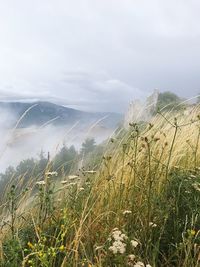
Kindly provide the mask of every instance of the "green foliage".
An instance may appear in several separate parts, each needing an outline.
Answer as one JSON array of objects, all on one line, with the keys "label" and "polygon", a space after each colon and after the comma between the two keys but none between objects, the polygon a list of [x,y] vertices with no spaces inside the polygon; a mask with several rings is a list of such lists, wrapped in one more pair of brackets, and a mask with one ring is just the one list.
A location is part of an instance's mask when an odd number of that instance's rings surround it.
[{"label": "green foliage", "polygon": [[0,266],[5,267],[16,267],[21,266],[22,258],[23,260],[22,250],[21,246],[18,240],[16,239],[8,239],[3,243],[4,255],[4,261],[0,262]]},{"label": "green foliage", "polygon": [[88,154],[93,151],[94,151],[95,147],[96,147],[94,138],[88,138],[82,143],[81,154],[81,155],[85,155],[84,156]]},{"label": "green foliage", "polygon": [[[42,150],[39,155],[39,159],[32,158],[23,160],[18,164],[15,168],[11,166],[8,167],[5,172],[0,174],[0,200],[4,198],[4,192],[7,185],[10,180],[17,183],[21,180],[21,187],[24,188],[31,182],[35,179],[42,179],[45,173],[45,171],[48,165],[48,158]],[[74,146],[69,147],[69,148],[64,145],[54,158],[51,163],[52,168],[57,171],[61,174],[69,174],[70,171],[77,168],[78,156],[78,152],[76,151]]]},{"label": "green foliage", "polygon": [[69,147],[69,148],[64,145],[63,146],[59,152],[55,157],[53,160],[53,166],[54,170],[56,170],[60,172],[62,171],[63,172],[66,174],[67,174],[72,170],[74,169],[77,163],[78,155],[77,151],[76,151],[74,146]]},{"label": "green foliage", "polygon": [[176,111],[178,109],[179,111],[179,109],[184,106],[181,106],[177,107],[177,105],[181,103],[181,98],[175,94],[171,92],[167,91],[167,92],[160,93],[158,97],[157,105],[157,109],[161,110],[162,109],[164,108],[166,110],[171,110],[173,107]]},{"label": "green foliage", "polygon": [[[177,252],[177,248],[183,241],[183,235],[188,236],[188,231],[194,231],[194,237],[200,227],[200,173],[194,171],[193,173],[185,171],[177,170],[173,172],[172,171],[169,185],[168,185],[164,194],[165,203],[166,204],[162,203],[167,211],[167,219],[165,224],[160,246],[161,253],[165,253],[169,258],[171,255],[171,263],[169,264],[174,264],[177,260],[178,257]],[[199,243],[200,239],[199,238],[194,241]],[[181,252],[185,255],[185,250]],[[161,209],[165,208],[162,206]]]}]

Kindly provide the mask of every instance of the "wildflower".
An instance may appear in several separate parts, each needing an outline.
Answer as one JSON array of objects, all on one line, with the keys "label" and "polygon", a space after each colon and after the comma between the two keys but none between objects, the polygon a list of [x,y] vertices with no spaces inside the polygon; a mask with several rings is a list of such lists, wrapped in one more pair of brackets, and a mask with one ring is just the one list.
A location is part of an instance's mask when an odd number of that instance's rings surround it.
[{"label": "wildflower", "polygon": [[149,264],[147,264],[146,267],[153,267]]},{"label": "wildflower", "polygon": [[134,254],[130,254],[129,256],[128,254],[128,260],[130,261],[134,261],[135,259],[135,255]]},{"label": "wildflower", "polygon": [[68,183],[68,181],[64,180],[60,182],[62,183],[60,184],[64,184],[63,185]]},{"label": "wildflower", "polygon": [[75,175],[70,175],[68,176],[69,180],[73,180],[79,178],[79,176]]},{"label": "wildflower", "polygon": [[190,194],[191,192],[187,190],[186,189],[185,193]]},{"label": "wildflower", "polygon": [[195,236],[196,233],[194,229],[193,231],[191,228],[190,234],[193,236]]},{"label": "wildflower", "polygon": [[116,247],[112,246],[110,246],[109,249],[113,254],[117,254],[118,250]]},{"label": "wildflower", "polygon": [[197,189],[195,190],[200,191],[200,184],[198,183],[193,183],[192,185],[194,189]]},{"label": "wildflower", "polygon": [[[118,228],[114,228],[112,232],[111,236],[114,240],[113,244],[109,247],[109,250],[114,254],[121,253],[119,254],[124,254],[126,250],[126,243],[123,242],[127,239],[127,236],[121,232]],[[109,240],[111,241],[112,239],[110,238]]]},{"label": "wildflower", "polygon": [[34,247],[34,245],[30,242],[29,242],[26,244],[30,247],[29,248],[33,249]]},{"label": "wildflower", "polygon": [[124,254],[126,250],[126,244],[120,241],[114,241],[112,246],[109,247],[109,249],[112,253],[113,251],[113,254],[118,254],[116,253]]},{"label": "wildflower", "polygon": [[59,248],[60,251],[64,251],[65,250],[65,246],[63,245],[62,244]]},{"label": "wildflower", "polygon": [[84,191],[85,190],[82,186],[81,188],[80,186],[79,191]]},{"label": "wildflower", "polygon": [[194,235],[195,235],[195,230],[191,230],[191,234]]},{"label": "wildflower", "polygon": [[133,248],[136,248],[137,247],[139,243],[135,240],[131,240],[131,244]]},{"label": "wildflower", "polygon": [[152,222],[151,223],[150,221],[149,226],[153,228],[157,227],[157,224],[156,224]]},{"label": "wildflower", "polygon": [[144,263],[139,261],[133,266],[136,267],[145,267]]},{"label": "wildflower", "polygon": [[36,182],[36,185],[45,185],[47,183],[44,181],[40,181]]},{"label": "wildflower", "polygon": [[125,210],[123,213],[123,215],[127,215],[132,213],[133,212],[129,210]]},{"label": "wildflower", "polygon": [[114,239],[118,239],[122,233],[121,231],[116,228],[115,228],[112,233],[112,235]]},{"label": "wildflower", "polygon": [[121,231],[116,228],[115,228],[112,233],[112,236],[115,241],[123,241],[127,239],[127,236],[121,232]]},{"label": "wildflower", "polygon": [[47,176],[58,176],[58,173],[55,171],[51,172],[48,172],[44,174]]}]

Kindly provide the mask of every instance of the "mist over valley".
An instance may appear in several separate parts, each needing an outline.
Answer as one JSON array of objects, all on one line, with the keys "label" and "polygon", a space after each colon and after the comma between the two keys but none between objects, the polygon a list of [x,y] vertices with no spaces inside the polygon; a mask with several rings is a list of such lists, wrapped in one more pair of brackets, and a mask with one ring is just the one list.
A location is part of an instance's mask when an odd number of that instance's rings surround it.
[{"label": "mist over valley", "polygon": [[0,172],[4,171],[9,165],[15,166],[21,160],[32,157],[38,157],[41,151],[47,154],[49,151],[53,158],[63,145],[69,146],[74,145],[78,151],[86,138],[95,138],[96,143],[100,143],[111,135],[119,125],[123,118],[123,114],[114,113],[86,112],[73,109],[47,102],[22,103],[20,102],[0,102],[0,110],[1,114],[0,123]]}]

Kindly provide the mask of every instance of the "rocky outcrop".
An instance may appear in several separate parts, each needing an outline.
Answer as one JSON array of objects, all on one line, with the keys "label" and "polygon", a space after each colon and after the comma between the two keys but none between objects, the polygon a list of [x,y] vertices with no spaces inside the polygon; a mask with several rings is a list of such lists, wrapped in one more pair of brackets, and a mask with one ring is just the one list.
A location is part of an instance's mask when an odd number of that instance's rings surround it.
[{"label": "rocky outcrop", "polygon": [[147,98],[145,102],[143,104],[140,100],[136,100],[132,101],[131,102],[125,115],[124,122],[124,126],[127,130],[128,128],[130,123],[142,121],[149,121],[153,115],[156,110],[157,103],[159,94],[159,92],[158,90],[154,90],[154,92],[148,97]]}]

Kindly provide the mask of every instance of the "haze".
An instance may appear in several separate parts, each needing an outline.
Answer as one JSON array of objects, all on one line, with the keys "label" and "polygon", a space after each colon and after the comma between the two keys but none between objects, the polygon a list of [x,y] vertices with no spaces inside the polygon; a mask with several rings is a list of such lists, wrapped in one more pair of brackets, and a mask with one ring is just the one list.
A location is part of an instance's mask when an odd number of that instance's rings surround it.
[{"label": "haze", "polygon": [[141,98],[149,94],[155,87],[161,91],[170,90],[175,92],[184,97],[190,97],[199,93],[200,77],[198,72],[200,67],[200,55],[199,51],[200,37],[199,18],[200,2],[196,0],[169,1],[159,0],[108,0],[82,0],[45,0],[41,1],[13,0],[0,1],[0,100],[9,101],[19,100],[23,101],[44,100],[51,101],[78,109],[112,111],[124,112],[129,101],[134,98]]}]

